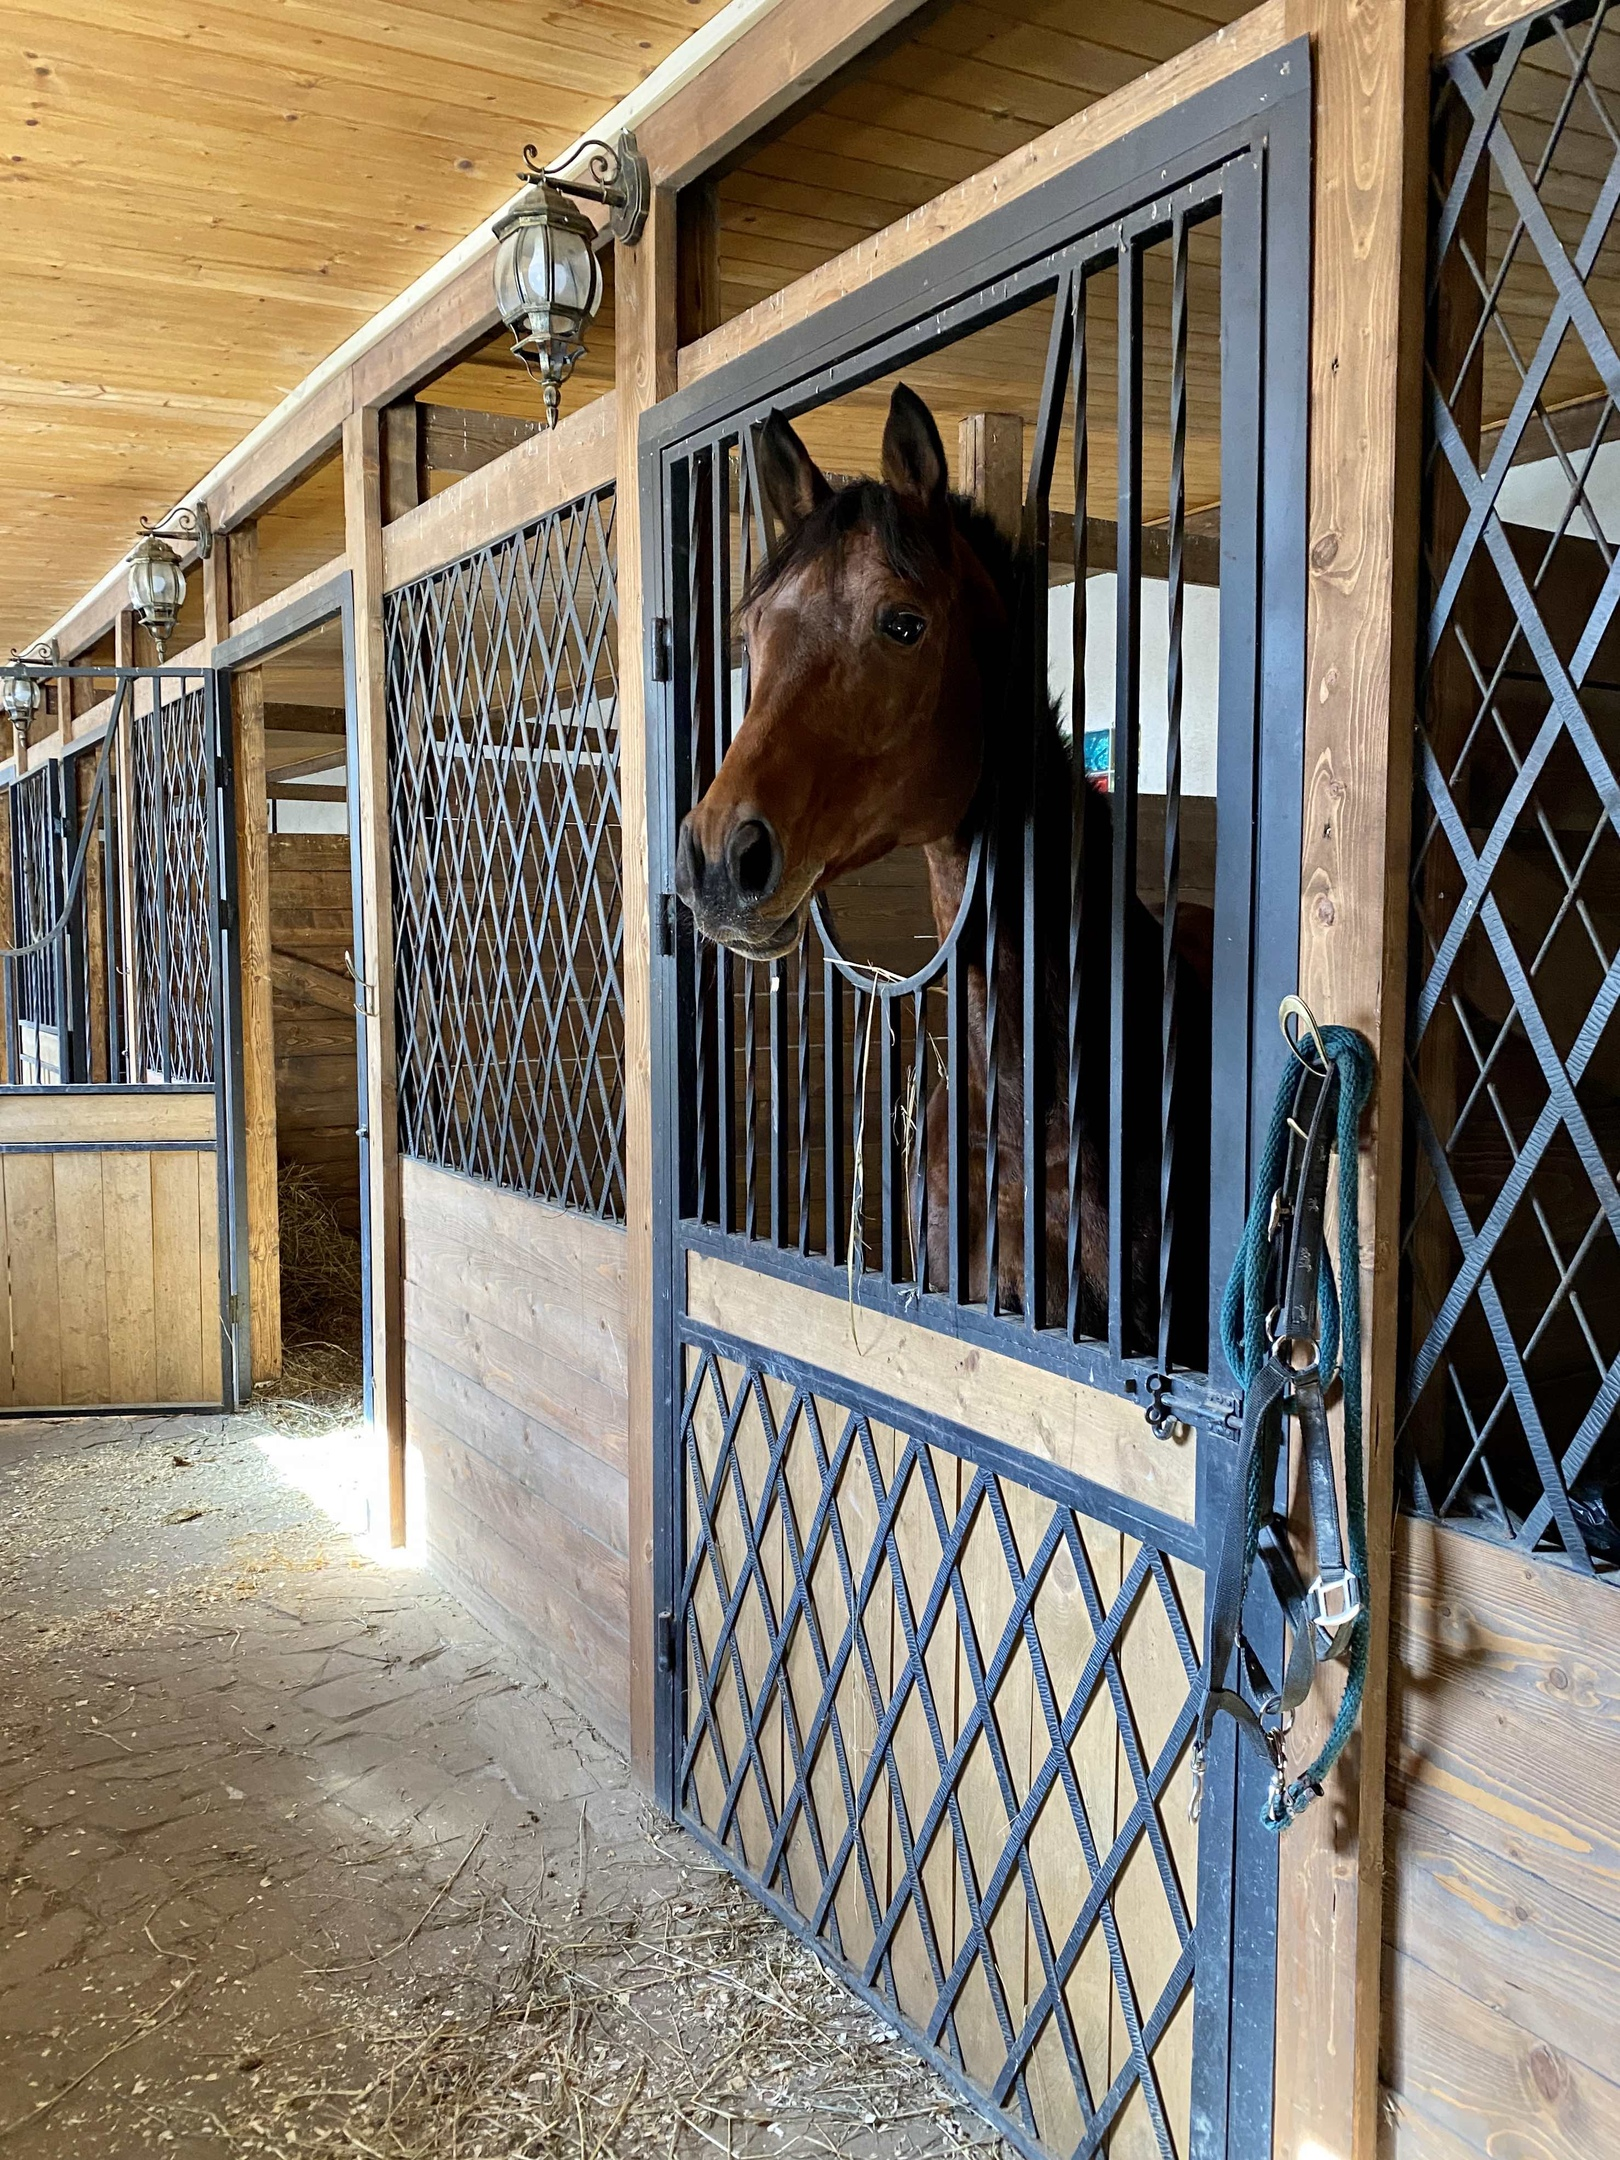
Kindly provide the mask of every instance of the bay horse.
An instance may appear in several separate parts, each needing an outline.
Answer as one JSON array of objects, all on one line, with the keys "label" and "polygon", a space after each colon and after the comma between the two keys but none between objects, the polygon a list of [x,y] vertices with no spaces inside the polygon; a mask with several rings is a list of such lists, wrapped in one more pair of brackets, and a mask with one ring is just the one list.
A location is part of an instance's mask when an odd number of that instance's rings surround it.
[{"label": "bay horse", "polygon": [[[1080,805],[1081,921],[1102,926],[1082,941],[1080,989],[1089,1044],[1078,1102],[1080,1332],[1108,1333],[1107,1131],[1112,829],[1111,797],[1074,783],[1072,758],[1049,700],[1017,697],[1020,613],[1030,605],[1025,566],[988,518],[950,491],[943,445],[928,406],[902,383],[893,390],[882,444],[881,475],[833,488],[785,417],[772,412],[756,437],[757,472],[780,538],[740,604],[752,688],[747,712],[711,784],[680,825],[674,883],[702,935],[753,961],[781,958],[797,948],[814,898],[841,878],[904,846],[923,850],[936,934],[945,939],[963,902],[974,841],[995,822],[1001,842],[997,929],[998,1305],[1020,1311],[1023,1291],[1022,907],[1024,818],[1032,802],[1055,806],[1067,832],[1070,801]],[[1067,846],[1040,855],[1035,904],[1043,976],[1047,1321],[1064,1319],[1070,1209],[1067,1089],[1049,1082],[1068,1070],[1070,873]],[[1201,1351],[1207,1291],[1207,1206],[1194,1205],[1200,1153],[1207,1194],[1208,936],[1180,909],[1176,934],[1190,956],[1180,1050],[1190,1132],[1174,1158],[1189,1192],[1176,1247]],[[1158,994],[1151,999],[1151,1037],[1133,1045],[1151,1101],[1127,1168],[1127,1338],[1150,1349],[1158,1297]],[[982,902],[967,941],[971,1153],[981,1157],[985,1123],[986,960]],[[947,1282],[947,1119],[929,1102],[927,1283]],[[1127,909],[1126,964],[1140,982],[1159,982],[1161,927],[1132,894]],[[985,1296],[983,1166],[970,1185],[971,1297]]]}]

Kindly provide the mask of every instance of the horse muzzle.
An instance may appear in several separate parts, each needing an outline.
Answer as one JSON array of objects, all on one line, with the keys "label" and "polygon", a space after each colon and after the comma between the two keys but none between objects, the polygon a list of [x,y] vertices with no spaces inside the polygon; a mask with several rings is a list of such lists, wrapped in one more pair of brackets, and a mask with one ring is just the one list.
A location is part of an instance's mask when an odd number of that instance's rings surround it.
[{"label": "horse muzzle", "polygon": [[802,930],[805,902],[784,911],[779,904],[784,862],[780,841],[770,821],[751,812],[735,813],[717,844],[706,844],[694,825],[695,813],[683,821],[677,842],[675,889],[704,936],[752,959],[776,959],[794,948]]}]

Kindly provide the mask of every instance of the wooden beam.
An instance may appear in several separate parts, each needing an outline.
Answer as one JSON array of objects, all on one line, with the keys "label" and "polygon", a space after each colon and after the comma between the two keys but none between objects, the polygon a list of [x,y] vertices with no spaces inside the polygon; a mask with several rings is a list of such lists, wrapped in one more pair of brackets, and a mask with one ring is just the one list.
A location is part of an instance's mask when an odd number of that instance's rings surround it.
[{"label": "wooden beam", "polygon": [[395,521],[382,535],[382,588],[391,591],[597,487],[611,483],[619,466],[618,406],[612,392],[567,417],[555,430],[540,432]]},{"label": "wooden beam", "polygon": [[[278,1379],[282,1365],[278,1165],[274,1022],[269,955],[269,853],[263,679],[257,667],[236,671],[231,682],[232,735],[236,782],[236,831],[243,1046],[244,1159],[247,1217],[252,1381]],[[217,544],[204,567],[207,643],[217,647],[229,633],[230,607],[237,601],[251,607],[257,593],[257,528],[251,521]]]},{"label": "wooden beam", "polygon": [[1436,0],[1433,22],[1433,57],[1443,58],[1508,31],[1527,15],[1544,12],[1548,0]]},{"label": "wooden beam", "polygon": [[234,638],[257,628],[298,604],[310,593],[316,591],[340,575],[347,566],[347,556],[340,554],[261,602],[245,608],[241,614],[234,616],[229,626],[229,634]]},{"label": "wooden beam", "polygon": [[371,1342],[374,1421],[387,1440],[391,1539],[396,1546],[405,1543],[404,1341],[401,1260],[401,1207],[395,1086],[392,924],[386,718],[386,660],[382,619],[383,553],[379,416],[375,410],[359,410],[345,422],[343,440],[346,550],[353,578],[357,759],[366,1007],[365,1121],[368,1135],[369,1190],[361,1195],[370,1226]]},{"label": "wooden beam", "polygon": [[1006,540],[1016,544],[1021,530],[1024,496],[1024,421],[1020,414],[982,412],[965,415],[959,423],[957,487],[989,518]]},{"label": "wooden beam", "polygon": [[777,334],[799,326],[830,303],[1029,192],[1045,180],[1284,44],[1292,34],[1287,0],[1262,0],[1262,4],[1221,30],[1115,92],[748,309],[680,353],[680,384],[683,389]]},{"label": "wooden beam", "polygon": [[849,60],[915,11],[920,0],[779,0],[738,39],[643,122],[637,136],[656,183],[678,191],[833,76]]},{"label": "wooden beam", "polygon": [[[1378,2148],[1378,2051],[1400,1189],[1407,861],[1410,824],[1419,506],[1430,19],[1426,0],[1288,0],[1287,32],[1313,39],[1315,116],[1304,845],[1301,880],[1301,993],[1320,1019],[1359,1027],[1379,1055],[1379,1081],[1361,1165],[1362,1285],[1372,1638],[1361,1732],[1321,1800],[1280,1841],[1274,2151],[1373,2160]],[[1325,1733],[1333,1706],[1317,1698],[1295,1724],[1289,1760],[1308,1763]]]},{"label": "wooden beam", "polygon": [[723,319],[718,188],[712,179],[700,179],[680,192],[678,203],[677,261],[678,286],[677,333],[680,345],[689,345],[718,327]]},{"label": "wooden beam", "polygon": [[677,386],[677,201],[672,191],[657,189],[644,236],[635,250],[619,246],[615,263],[617,468],[621,477],[616,512],[620,685],[620,780],[624,925],[626,1192],[628,1344],[630,1722],[633,1769],[645,1785],[654,1780],[653,1407],[655,1396],[651,1346],[653,1279],[652,1224],[652,1122],[649,1001],[651,900],[648,881],[647,785],[648,673],[638,443],[641,414]]},{"label": "wooden beam", "polygon": [[447,472],[465,475],[480,471],[498,458],[542,431],[543,422],[519,415],[476,411],[456,406],[424,402],[386,408],[386,418],[408,410],[420,417],[420,456],[426,473]]},{"label": "wooden beam", "polygon": [[382,511],[385,525],[415,506],[422,500],[424,452],[423,411],[413,398],[401,399],[381,409]]}]

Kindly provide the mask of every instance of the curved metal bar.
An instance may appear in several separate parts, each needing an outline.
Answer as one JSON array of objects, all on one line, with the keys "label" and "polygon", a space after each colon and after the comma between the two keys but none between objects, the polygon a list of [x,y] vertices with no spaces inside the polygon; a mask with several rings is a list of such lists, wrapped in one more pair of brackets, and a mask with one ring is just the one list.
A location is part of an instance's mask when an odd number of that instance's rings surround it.
[{"label": "curved metal bar", "polygon": [[[947,934],[923,966],[907,977],[893,979],[877,986],[879,996],[886,1001],[930,987],[941,976],[963,933],[965,923],[977,892],[985,838],[981,832],[972,843],[962,901]],[[822,896],[818,895],[812,904],[811,913],[827,962],[853,987],[868,995],[874,989],[873,968],[849,960],[836,945],[833,929],[826,917]]]}]

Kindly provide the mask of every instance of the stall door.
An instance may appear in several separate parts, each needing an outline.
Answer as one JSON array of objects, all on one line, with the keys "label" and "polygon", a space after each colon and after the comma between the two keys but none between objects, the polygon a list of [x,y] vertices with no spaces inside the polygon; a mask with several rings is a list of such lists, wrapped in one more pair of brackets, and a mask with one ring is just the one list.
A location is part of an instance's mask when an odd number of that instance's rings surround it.
[{"label": "stall door", "polygon": [[[1223,1736],[1193,1822],[1190,1743],[1206,1637],[1205,1578],[1230,1498],[1232,1387],[1217,1350],[1218,1293],[1240,1234],[1279,998],[1296,985],[1300,837],[1309,160],[1309,54],[1299,46],[1226,81],[684,392],[643,426],[657,746],[652,796],[658,1281],[659,1765],[671,1813],[1028,2154],[1261,2155],[1268,2152],[1276,1866],[1250,1770]],[[677,827],[723,760],[751,693],[735,605],[780,538],[761,478],[760,427],[780,410],[830,474],[871,473],[896,381],[924,397],[953,449],[1020,429],[1021,557],[997,569],[1010,621],[993,725],[1065,736],[1064,784],[976,808],[960,906],[943,934],[914,908],[918,867],[896,852],[823,897],[787,956],[755,963],[703,941],[674,897]],[[817,783],[852,787],[859,745]]]},{"label": "stall door", "polygon": [[30,767],[3,787],[6,905],[3,912],[6,1084],[0,1087],[0,1408],[9,1413],[237,1403],[248,1367],[239,1286],[239,1181],[233,1145],[239,1089],[233,823],[228,746],[219,739],[214,677],[210,671],[67,671],[102,701],[80,716],[71,742],[33,746]]}]

